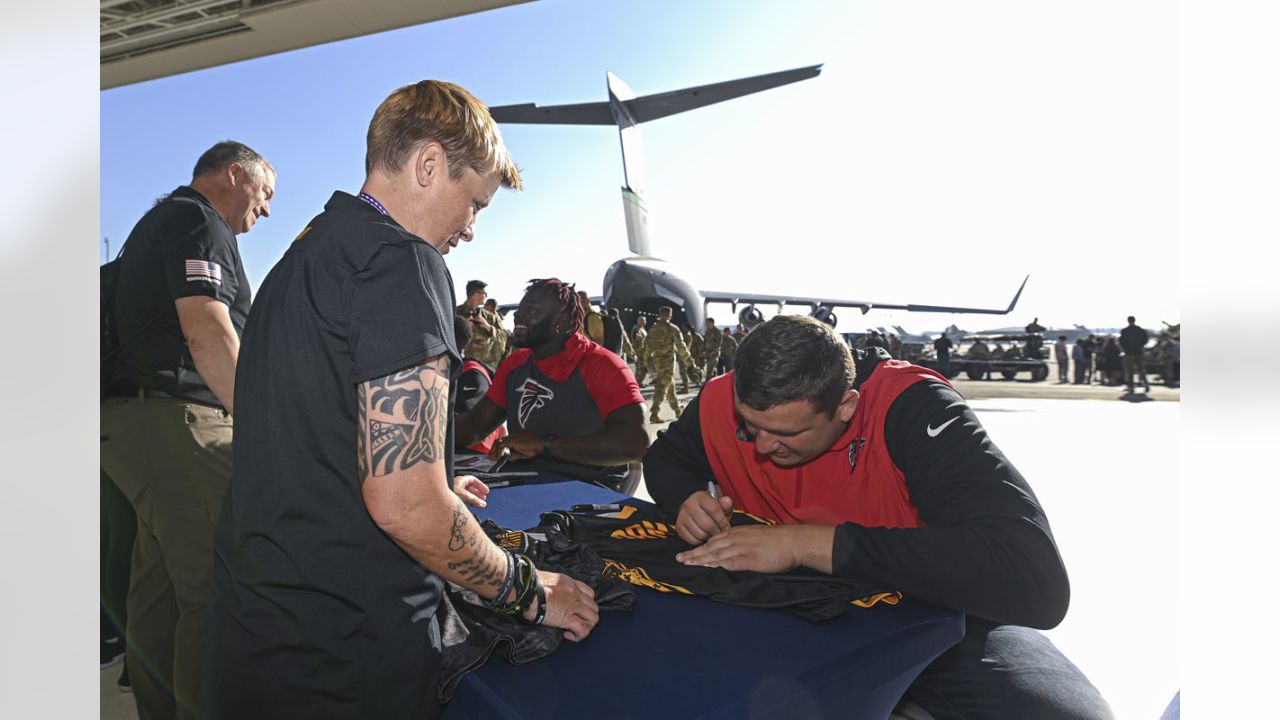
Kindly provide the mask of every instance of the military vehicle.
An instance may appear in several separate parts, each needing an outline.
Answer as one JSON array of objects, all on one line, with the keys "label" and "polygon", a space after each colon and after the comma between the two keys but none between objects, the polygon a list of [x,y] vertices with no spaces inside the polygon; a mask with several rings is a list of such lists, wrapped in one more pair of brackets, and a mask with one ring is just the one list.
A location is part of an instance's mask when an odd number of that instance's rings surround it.
[{"label": "military vehicle", "polygon": [[970,380],[990,379],[995,373],[1007,380],[1015,380],[1019,373],[1028,373],[1031,382],[1044,381],[1050,375],[1047,360],[1048,350],[1040,333],[1023,334],[967,336],[961,341],[969,345],[962,345],[951,359],[951,377],[963,372]]}]

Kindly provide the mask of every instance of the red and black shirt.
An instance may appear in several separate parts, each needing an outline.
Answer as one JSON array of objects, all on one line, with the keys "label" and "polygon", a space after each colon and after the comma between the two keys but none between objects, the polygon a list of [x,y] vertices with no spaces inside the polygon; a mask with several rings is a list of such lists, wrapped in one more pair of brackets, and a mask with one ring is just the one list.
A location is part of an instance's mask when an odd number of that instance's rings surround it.
[{"label": "red and black shirt", "polygon": [[[881,350],[870,348],[857,353],[859,405],[849,429],[827,455],[801,468],[763,470],[750,441],[737,439],[732,393],[709,384],[676,421],[660,433],[644,458],[645,481],[650,494],[669,517],[675,518],[682,502],[714,478],[738,504],[737,490],[749,511],[782,522],[804,522],[837,526],[832,557],[834,575],[874,581],[922,600],[1002,623],[1048,628],[1061,621],[1070,598],[1067,575],[1046,518],[1031,487],[994,444],[963,397],[940,377],[926,369],[890,360]],[[816,507],[819,501],[834,503],[844,514],[835,517]]]}]

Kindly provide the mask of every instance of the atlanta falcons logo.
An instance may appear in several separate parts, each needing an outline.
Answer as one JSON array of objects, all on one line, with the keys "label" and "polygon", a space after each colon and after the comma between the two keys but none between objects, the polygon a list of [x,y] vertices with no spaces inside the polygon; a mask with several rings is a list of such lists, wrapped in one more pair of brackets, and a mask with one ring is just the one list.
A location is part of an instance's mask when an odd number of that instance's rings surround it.
[{"label": "atlanta falcons logo", "polygon": [[548,388],[542,385],[535,380],[531,378],[526,380],[519,390],[520,395],[518,416],[521,426],[525,426],[532,411],[543,406],[554,398],[554,393]]},{"label": "atlanta falcons logo", "polygon": [[856,468],[857,456],[860,450],[864,448],[866,444],[866,439],[860,436],[855,438],[848,446],[848,460],[851,467],[851,471]]}]

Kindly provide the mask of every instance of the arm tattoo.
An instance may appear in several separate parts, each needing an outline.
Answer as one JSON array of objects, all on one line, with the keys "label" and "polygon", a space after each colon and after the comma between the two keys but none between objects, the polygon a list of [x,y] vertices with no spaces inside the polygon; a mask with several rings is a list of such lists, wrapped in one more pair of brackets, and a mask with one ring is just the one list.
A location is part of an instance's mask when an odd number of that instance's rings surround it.
[{"label": "arm tattoo", "polygon": [[460,574],[471,585],[487,585],[500,588],[505,578],[507,569],[504,555],[500,555],[497,565],[486,558],[486,545],[469,525],[470,513],[459,504],[454,507],[448,546],[451,551],[458,552],[470,549],[470,555],[448,563],[448,568]]},{"label": "arm tattoo", "polygon": [[444,458],[444,443],[449,415],[447,385],[435,382],[436,368],[425,364],[363,383],[359,386],[359,430],[358,447],[361,478],[386,475],[398,469],[407,469],[421,461],[436,463]]},{"label": "arm tattoo", "polygon": [[468,546],[474,547],[478,545],[474,535],[468,537],[466,533],[469,513],[455,505],[453,512],[448,548],[452,551],[457,552]]}]

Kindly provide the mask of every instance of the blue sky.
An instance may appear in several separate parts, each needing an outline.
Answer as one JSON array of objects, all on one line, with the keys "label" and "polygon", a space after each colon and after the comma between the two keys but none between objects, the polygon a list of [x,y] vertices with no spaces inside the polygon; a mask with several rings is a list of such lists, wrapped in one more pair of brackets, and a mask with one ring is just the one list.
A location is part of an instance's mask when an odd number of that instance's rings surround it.
[{"label": "blue sky", "polygon": [[[1045,325],[1120,326],[1128,313],[1150,327],[1179,320],[1176,233],[1176,32],[1174,10],[1162,2],[1046,4],[1014,2],[635,2],[540,1],[101,92],[101,232],[116,250],[154,198],[187,181],[199,152],[223,137],[244,141],[267,156],[280,172],[273,214],[240,239],[247,271],[254,286],[335,189],[354,191],[361,185],[365,128],[376,104],[399,85],[429,77],[458,81],[491,105],[603,101],[606,70],[619,75],[640,95],[818,63],[826,65],[816,79],[646,124],[643,131],[652,228],[658,255],[676,263],[699,287],[916,303],[1004,306],[1025,274],[1033,276],[1017,311],[1005,317],[843,312],[841,330],[899,323],[916,332],[956,323],[969,329],[1024,324],[1037,315]],[[598,294],[606,267],[627,252],[620,194],[622,174],[616,130],[607,127],[505,126],[504,136],[524,174],[525,192],[503,192],[480,218],[476,240],[448,256],[456,283],[482,278],[501,302],[515,301],[528,278],[556,275]]]}]

